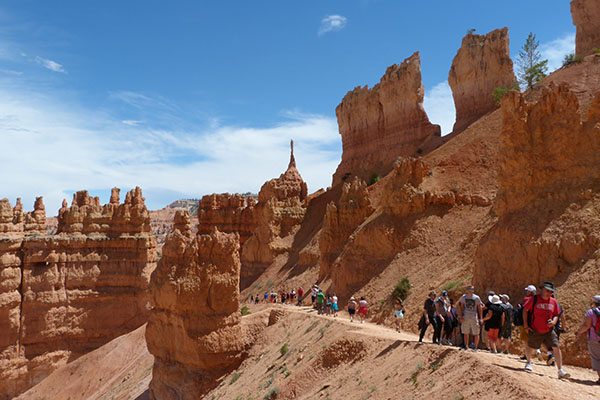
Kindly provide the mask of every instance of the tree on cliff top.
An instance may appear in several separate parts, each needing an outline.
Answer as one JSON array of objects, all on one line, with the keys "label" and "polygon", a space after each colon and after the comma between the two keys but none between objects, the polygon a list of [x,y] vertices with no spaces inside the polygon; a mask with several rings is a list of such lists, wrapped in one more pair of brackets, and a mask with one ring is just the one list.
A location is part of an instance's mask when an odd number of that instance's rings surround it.
[{"label": "tree on cliff top", "polygon": [[531,89],[546,76],[548,68],[548,60],[543,60],[542,55],[539,49],[539,41],[537,41],[535,34],[530,33],[527,38],[523,46],[519,52],[517,60],[517,77],[522,88],[526,90]]}]

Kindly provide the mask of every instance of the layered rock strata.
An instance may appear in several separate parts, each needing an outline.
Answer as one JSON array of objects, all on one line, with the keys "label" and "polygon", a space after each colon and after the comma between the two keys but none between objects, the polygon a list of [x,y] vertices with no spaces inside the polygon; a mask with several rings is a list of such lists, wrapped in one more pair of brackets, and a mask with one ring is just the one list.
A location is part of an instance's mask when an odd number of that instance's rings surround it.
[{"label": "layered rock strata", "polygon": [[274,260],[277,256],[290,251],[292,244],[293,236],[298,230],[306,212],[307,185],[303,180],[296,166],[292,144],[292,148],[288,168],[280,177],[266,182],[261,188],[258,198],[258,202],[254,208],[257,227],[255,229],[253,234],[245,243],[242,250],[242,270],[241,275],[242,287],[260,275]]},{"label": "layered rock strata", "polygon": [[242,360],[242,353],[245,348],[239,310],[239,281],[240,267],[238,235],[219,232],[215,227],[210,234],[192,236],[187,211],[176,211],[174,229],[168,236],[163,248],[163,255],[151,280],[151,289],[154,307],[147,326],[146,335],[149,350],[155,358],[150,391],[151,398],[163,400],[176,399],[198,399],[218,384],[217,379],[238,366]]},{"label": "layered rock strata", "polygon": [[54,235],[45,235],[45,211],[41,197],[36,200],[33,212],[23,214],[20,202],[13,210],[13,221],[7,222],[6,201],[0,201],[0,212],[2,216],[0,241],[0,324],[6,325],[0,338],[0,379],[0,398],[9,398],[40,381],[57,367],[145,323],[147,318],[148,300],[147,289],[150,275],[156,264],[155,241],[149,230],[149,218],[140,189],[136,188],[128,194],[126,202],[120,205],[117,198],[101,208],[97,199],[89,197],[86,191],[76,193],[72,207],[61,207],[58,220],[61,233]]},{"label": "layered rock strata", "polygon": [[254,212],[254,207],[256,204],[256,199],[252,196],[224,193],[226,194],[213,194],[205,196],[200,200],[198,212],[198,232],[205,234],[210,233],[213,227],[217,227],[221,232],[230,233],[239,233],[241,246],[251,236],[256,228],[256,224]]},{"label": "layered rock strata", "polygon": [[573,21],[576,27],[576,54],[582,56],[588,55],[594,53],[596,49],[600,49],[600,3],[595,0],[571,0],[571,9]]},{"label": "layered rock strata", "polygon": [[441,131],[438,125],[431,124],[423,106],[424,90],[421,79],[420,60],[419,53],[415,53],[401,64],[390,66],[378,84],[371,89],[367,87],[357,87],[346,95],[336,110],[337,119],[343,147],[342,160],[333,177],[333,185],[337,184],[351,176],[356,176],[367,182],[374,177],[383,176],[392,170],[395,160],[400,156],[412,156],[424,152],[423,145],[440,137]]},{"label": "layered rock strata", "polygon": [[448,81],[452,90],[456,111],[456,121],[452,132],[457,133],[461,132],[484,115],[498,108],[499,106],[493,96],[494,90],[498,88],[513,88],[517,84],[510,55],[508,28],[493,30],[484,36],[470,33],[463,38],[461,47],[454,58],[449,74]]}]

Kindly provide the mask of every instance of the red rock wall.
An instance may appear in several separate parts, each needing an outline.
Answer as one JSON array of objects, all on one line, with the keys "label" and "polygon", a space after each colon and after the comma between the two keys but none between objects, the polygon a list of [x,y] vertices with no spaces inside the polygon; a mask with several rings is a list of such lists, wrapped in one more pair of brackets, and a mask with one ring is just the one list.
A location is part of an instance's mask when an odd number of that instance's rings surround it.
[{"label": "red rock wall", "polygon": [[383,176],[392,170],[395,160],[400,156],[412,156],[424,151],[424,146],[440,137],[440,126],[431,124],[423,108],[424,89],[422,85],[419,53],[415,53],[401,64],[390,66],[378,84],[371,89],[367,87],[357,87],[346,95],[336,110],[340,134],[342,138],[343,153],[341,162],[334,175],[333,180],[334,186],[350,176],[357,176],[367,182],[374,176]]},{"label": "red rock wall", "polygon": [[0,398],[8,399],[40,381],[57,367],[145,323],[147,318],[149,300],[147,290],[150,275],[156,264],[155,238],[148,233],[149,219],[140,191],[137,187],[123,204],[114,203],[101,207],[84,192],[77,192],[73,207],[60,209],[59,222],[61,233],[54,235],[45,235],[45,212],[41,198],[37,199],[34,212],[24,214],[19,204],[13,211],[13,221],[8,222],[7,202],[0,201],[0,283],[0,324],[3,328],[0,333]]},{"label": "red rock wall", "polygon": [[596,0],[571,0],[571,9],[573,21],[577,29],[576,36],[576,54],[583,56],[594,53],[594,49],[600,49],[600,3]]},{"label": "red rock wall", "polygon": [[189,216],[186,211],[177,211],[173,230],[168,236],[163,249],[163,255],[150,281],[154,307],[147,326],[146,335],[149,350],[155,358],[152,380],[150,384],[151,398],[163,400],[176,399],[197,399],[216,385],[218,378],[238,366],[242,360],[242,352],[245,348],[239,310],[239,280],[240,268],[238,235],[222,233],[215,229],[209,234],[192,236],[189,223]]},{"label": "red rock wall", "polygon": [[461,132],[484,115],[498,108],[493,96],[494,88],[503,87],[509,88],[515,86],[516,80],[513,69],[513,65],[510,54],[508,28],[493,30],[486,35],[468,34],[463,38],[461,47],[455,57],[452,64],[448,79],[449,84],[452,89],[456,111],[456,120],[453,131],[455,133]]},{"label": "red rock wall", "polygon": [[241,246],[252,235],[257,225],[255,219],[254,208],[256,201],[255,197],[236,194],[227,194],[213,194],[205,196],[200,200],[198,212],[198,232],[205,234],[210,233],[213,227],[217,227],[221,232],[230,233],[239,233]]}]

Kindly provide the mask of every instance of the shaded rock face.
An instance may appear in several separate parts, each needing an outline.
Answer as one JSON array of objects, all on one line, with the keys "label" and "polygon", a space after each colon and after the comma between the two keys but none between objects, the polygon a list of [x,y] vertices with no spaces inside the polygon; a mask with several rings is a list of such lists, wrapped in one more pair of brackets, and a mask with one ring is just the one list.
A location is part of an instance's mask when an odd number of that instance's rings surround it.
[{"label": "shaded rock face", "polygon": [[367,187],[365,182],[356,177],[352,182],[344,183],[340,197],[337,202],[330,202],[327,206],[322,229],[319,239],[320,264],[319,273],[319,281],[326,279],[330,273],[330,268],[341,252],[350,235],[373,213],[374,209],[371,204]]},{"label": "shaded rock face", "polygon": [[463,38],[461,47],[455,57],[452,64],[448,79],[453,95],[456,111],[456,120],[453,130],[454,134],[461,132],[484,115],[498,108],[493,96],[494,89],[500,87],[510,88],[517,84],[510,55],[508,28],[493,30],[486,35],[468,34]]},{"label": "shaded rock face", "polygon": [[248,238],[252,235],[257,225],[255,219],[254,208],[256,201],[255,197],[236,194],[226,194],[213,194],[205,196],[200,200],[198,212],[198,232],[202,234],[210,233],[213,227],[217,227],[221,232],[230,233],[238,233],[240,237],[240,244],[243,245]]},{"label": "shaded rock face", "polygon": [[[136,328],[146,322],[148,309],[147,285],[156,261],[155,242],[152,235],[141,230],[149,221],[129,227],[124,222],[130,219],[132,204],[114,204],[121,212],[121,220],[106,221],[102,213],[96,214],[96,200],[90,200],[86,192],[79,192],[76,196],[81,206],[76,202],[71,208],[63,207],[59,219],[63,232],[56,235],[45,235],[45,211],[40,197],[36,201],[33,212],[23,213],[20,201],[13,210],[13,220],[8,222],[7,201],[0,202],[0,399],[10,398],[37,383],[59,366],[106,343],[116,337]],[[141,214],[148,214],[139,190],[140,202],[136,203]],[[99,231],[92,231],[90,226],[98,226]]]},{"label": "shaded rock face", "polygon": [[243,287],[260,275],[274,260],[278,255],[289,252],[292,246],[293,236],[298,230],[306,212],[307,186],[296,167],[292,145],[292,149],[288,168],[280,177],[266,182],[261,188],[258,198],[258,202],[254,209],[255,215],[256,227],[253,234],[244,244],[242,251],[242,265],[241,278]]},{"label": "shaded rock face", "polygon": [[217,385],[217,379],[240,365],[245,347],[239,311],[239,280],[240,268],[238,235],[222,233],[215,228],[209,235],[191,236],[188,211],[177,211],[175,224],[163,247],[163,256],[151,278],[151,290],[154,307],[150,316],[146,332],[148,348],[155,358],[152,380],[150,384],[151,398],[163,400],[176,399],[197,399]]},{"label": "shaded rock face", "polygon": [[600,3],[595,0],[571,0],[571,10],[573,21],[577,29],[576,34],[576,54],[583,56],[594,53],[594,49],[600,49]]},{"label": "shaded rock face", "polygon": [[431,124],[423,107],[424,90],[422,85],[419,53],[415,53],[401,64],[390,66],[378,84],[371,89],[367,87],[357,87],[346,95],[336,110],[337,119],[343,147],[342,160],[333,177],[333,185],[338,184],[352,175],[368,181],[374,176],[383,176],[392,170],[395,160],[400,156],[412,156],[423,151],[423,145],[441,136],[440,126]]}]

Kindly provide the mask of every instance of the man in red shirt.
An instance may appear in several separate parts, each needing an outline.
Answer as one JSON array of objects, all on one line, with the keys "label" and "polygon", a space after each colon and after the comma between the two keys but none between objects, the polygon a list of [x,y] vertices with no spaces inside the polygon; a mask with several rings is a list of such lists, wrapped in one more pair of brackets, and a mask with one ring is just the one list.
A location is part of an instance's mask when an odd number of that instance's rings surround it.
[{"label": "man in red shirt", "polygon": [[562,356],[558,337],[555,332],[554,327],[558,322],[560,311],[557,301],[552,296],[555,289],[553,283],[549,282],[544,282],[542,286],[542,290],[540,294],[527,298],[524,305],[523,314],[524,328],[529,331],[529,335],[526,350],[527,362],[525,366],[525,371],[532,372],[531,353],[532,349],[539,349],[542,343],[549,349],[552,349],[555,357],[559,379],[568,378],[569,374],[562,369]]}]

